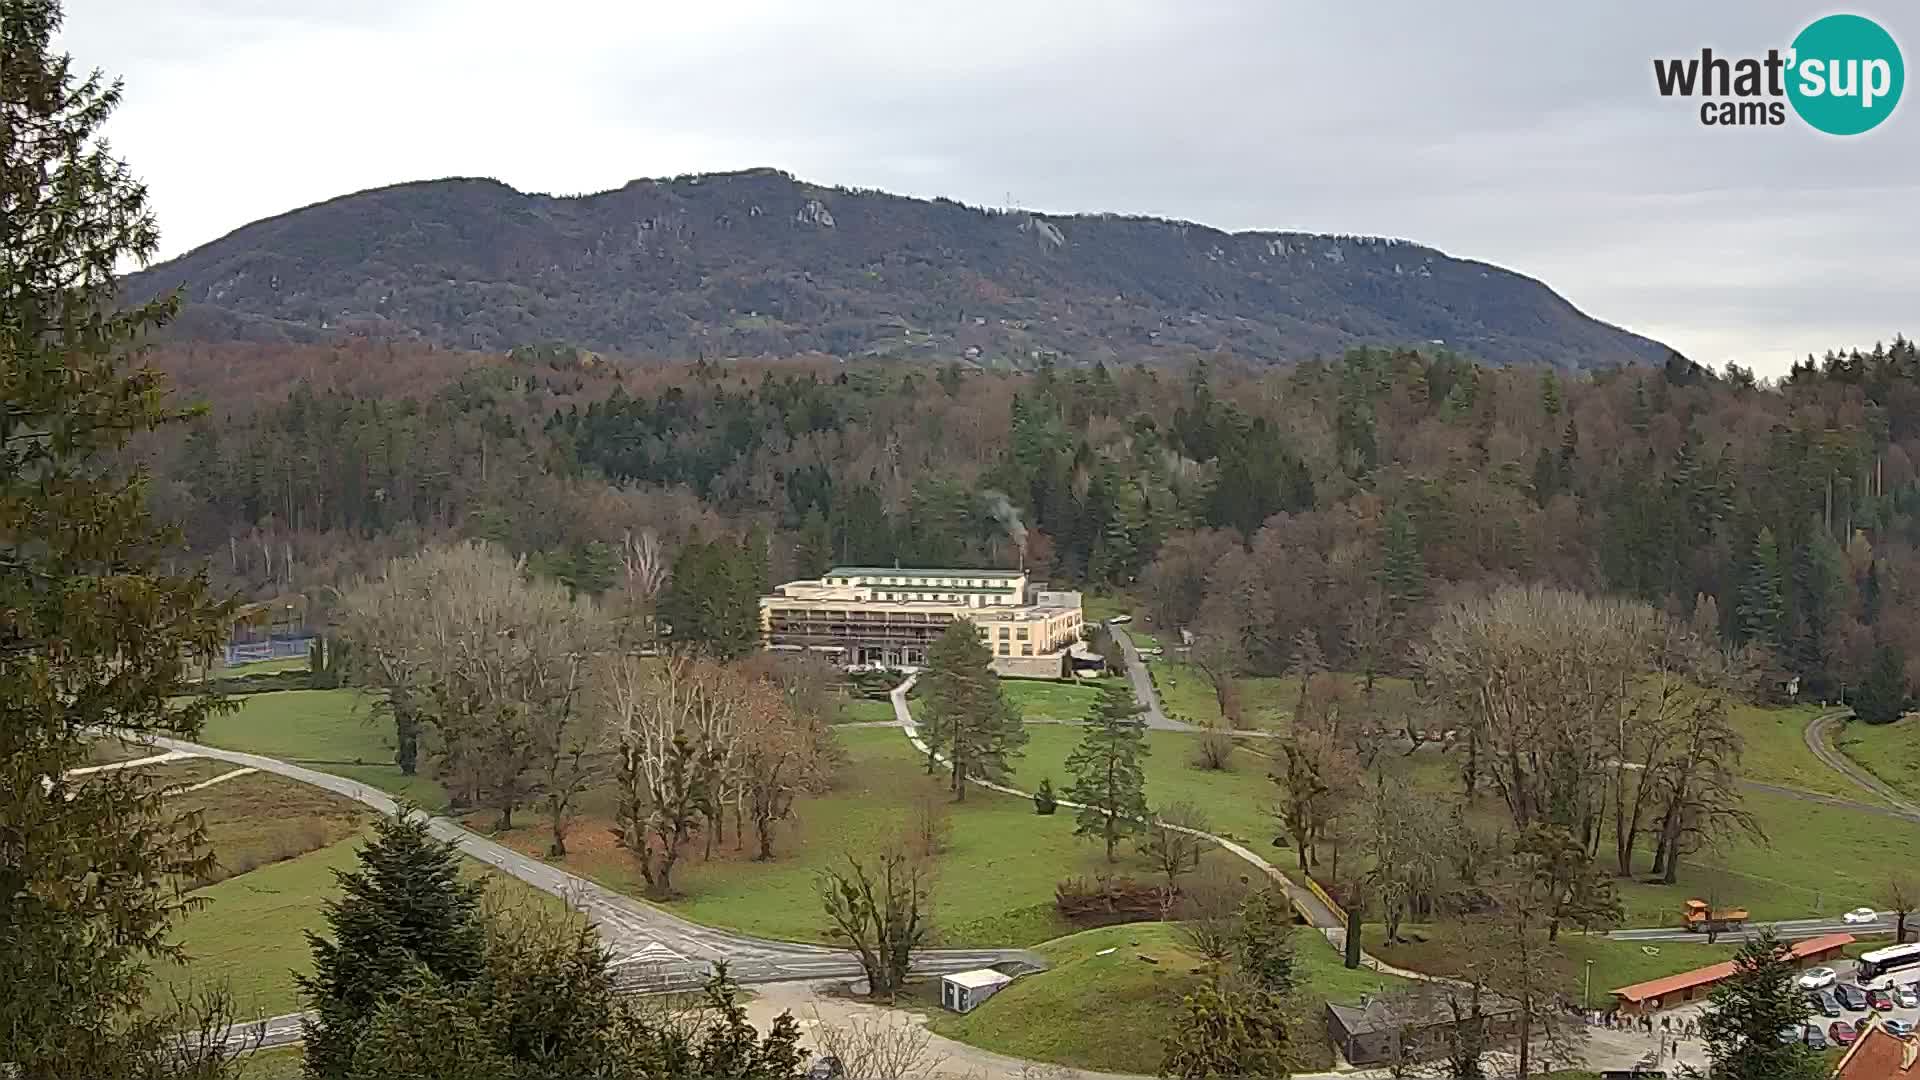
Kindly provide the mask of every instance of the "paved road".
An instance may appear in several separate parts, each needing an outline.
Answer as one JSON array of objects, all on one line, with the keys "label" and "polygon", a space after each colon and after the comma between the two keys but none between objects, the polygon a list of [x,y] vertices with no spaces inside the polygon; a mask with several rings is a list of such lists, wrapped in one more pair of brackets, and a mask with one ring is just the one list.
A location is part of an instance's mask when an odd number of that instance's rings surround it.
[{"label": "paved road", "polygon": [[[429,817],[429,829],[435,837],[453,842],[462,852],[566,901],[598,929],[612,952],[616,974],[624,989],[639,992],[697,987],[706,980],[715,961],[725,961],[733,978],[741,984],[860,976],[863,972],[854,953],[828,946],[763,939],[697,924],[505,847],[446,818]],[[398,809],[387,794],[359,782],[266,757],[156,736],[151,741],[157,746],[281,775],[349,797],[385,814]],[[927,950],[915,956],[914,968],[923,972],[951,972],[1016,961],[1044,969],[1044,960],[1028,950]],[[246,1025],[235,1037],[250,1039],[257,1030],[264,1033],[263,1045],[278,1045],[299,1039],[299,1017],[291,1014]]]},{"label": "paved road", "polygon": [[1150,675],[1137,648],[1123,627],[1109,623],[1108,628],[1121,648],[1129,679],[1133,687],[1136,700],[1145,710],[1144,716],[1148,727],[1153,729],[1190,732],[1204,730],[1197,726],[1170,718],[1165,714]]},{"label": "paved road", "polygon": [[[1722,932],[1716,936],[1718,941],[1742,941],[1756,934],[1763,928],[1772,928],[1777,936],[1786,940],[1797,940],[1835,933],[1868,934],[1892,934],[1895,928],[1893,918],[1881,917],[1870,923],[1850,924],[1838,919],[1819,918],[1747,924],[1742,930]],[[1614,930],[1605,935],[1610,939],[1653,943],[1667,941],[1706,942],[1706,934],[1672,927]]]}]

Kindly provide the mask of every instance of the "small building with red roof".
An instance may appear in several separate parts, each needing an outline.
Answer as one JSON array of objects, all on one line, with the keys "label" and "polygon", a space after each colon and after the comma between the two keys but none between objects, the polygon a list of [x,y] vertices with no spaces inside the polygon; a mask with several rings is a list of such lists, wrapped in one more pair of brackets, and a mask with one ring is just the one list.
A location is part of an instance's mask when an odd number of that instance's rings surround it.
[{"label": "small building with red roof", "polygon": [[[1728,961],[1612,990],[1618,1011],[1632,1016],[1705,998],[1716,985],[1734,972],[1735,963]],[[1833,959],[1857,939],[1851,934],[1838,933],[1825,935],[1793,943],[1790,947],[1791,959],[1796,965],[1803,966]]]}]

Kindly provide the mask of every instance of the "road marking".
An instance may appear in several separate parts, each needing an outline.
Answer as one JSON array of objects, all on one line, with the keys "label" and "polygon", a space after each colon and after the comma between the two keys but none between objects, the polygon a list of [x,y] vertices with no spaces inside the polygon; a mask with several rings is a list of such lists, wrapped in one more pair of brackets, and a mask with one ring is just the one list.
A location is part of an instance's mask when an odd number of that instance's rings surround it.
[{"label": "road marking", "polygon": [[638,951],[615,961],[616,965],[637,963],[686,962],[686,957],[657,941],[652,941]]}]

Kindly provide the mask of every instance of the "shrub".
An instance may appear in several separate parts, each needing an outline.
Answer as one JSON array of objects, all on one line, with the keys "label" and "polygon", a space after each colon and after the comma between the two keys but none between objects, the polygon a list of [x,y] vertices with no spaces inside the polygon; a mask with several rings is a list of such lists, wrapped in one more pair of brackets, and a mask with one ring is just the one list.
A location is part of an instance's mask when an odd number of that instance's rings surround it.
[{"label": "shrub", "polygon": [[1052,815],[1057,811],[1058,801],[1054,794],[1050,778],[1043,778],[1037,790],[1032,797],[1035,805],[1035,812],[1040,815]]},{"label": "shrub", "polygon": [[942,795],[926,792],[916,800],[908,839],[908,847],[919,857],[928,858],[939,855],[947,848],[951,832],[951,823],[948,802]]},{"label": "shrub", "polygon": [[1081,926],[1096,926],[1160,919],[1163,908],[1163,896],[1160,887],[1133,879],[1101,877],[1090,883],[1084,878],[1074,877],[1057,882],[1055,906],[1062,916]]},{"label": "shrub", "polygon": [[1229,769],[1235,745],[1230,735],[1222,731],[1209,729],[1198,736],[1192,764],[1204,769],[1219,771]]}]

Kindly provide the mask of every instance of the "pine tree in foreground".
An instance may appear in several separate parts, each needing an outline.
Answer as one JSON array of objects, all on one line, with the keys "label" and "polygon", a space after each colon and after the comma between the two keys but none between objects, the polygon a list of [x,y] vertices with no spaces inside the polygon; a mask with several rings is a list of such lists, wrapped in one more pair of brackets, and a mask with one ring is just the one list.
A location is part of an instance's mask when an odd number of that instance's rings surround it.
[{"label": "pine tree in foreground", "polygon": [[1065,767],[1073,779],[1066,798],[1081,805],[1076,814],[1075,834],[1102,837],[1108,862],[1113,862],[1118,841],[1146,829],[1151,814],[1144,795],[1144,773],[1140,761],[1149,753],[1142,719],[1143,707],[1136,702],[1129,685],[1115,680],[1102,687],[1086,722],[1082,739],[1066,760]]},{"label": "pine tree in foreground", "polygon": [[462,875],[463,857],[451,843],[433,839],[424,818],[405,809],[375,823],[375,837],[357,852],[357,869],[334,871],[341,895],[322,904],[329,936],[306,934],[314,959],[313,975],[296,978],[313,1016],[303,1022],[307,1074],[318,1079],[348,1076],[359,1045],[376,1013],[404,993],[424,994],[420,972],[455,989],[478,976],[483,968],[484,925],[478,911],[485,885]]},{"label": "pine tree in foreground", "polygon": [[163,573],[160,556],[181,550],[182,536],[149,516],[145,474],[125,467],[128,440],[190,415],[169,402],[164,376],[130,360],[141,338],[170,320],[176,305],[171,297],[122,309],[115,295],[116,271],[153,255],[158,237],[144,189],[99,137],[122,92],[101,73],[80,74],[51,46],[63,16],[54,0],[0,0],[0,1064],[8,1075],[107,1078],[218,1075],[224,1044],[199,1040],[183,1050],[168,1031],[198,1022],[154,1007],[146,990],[152,969],[182,956],[170,930],[176,916],[196,904],[186,889],[213,865],[197,815],[173,814],[154,782],[128,772],[67,779],[68,771],[85,763],[101,728],[191,736],[219,702],[193,693],[194,670],[222,643],[232,607],[212,600],[203,575]]},{"label": "pine tree in foreground", "polygon": [[1799,974],[1787,945],[1776,938],[1770,930],[1764,930],[1743,944],[1734,962],[1734,973],[1715,989],[1701,1021],[1716,1080],[1818,1080],[1828,1073],[1820,1057],[1800,1042],[1782,1043],[1780,1032],[1798,1029],[1806,1020],[1805,994],[1795,983]]},{"label": "pine tree in foreground", "polygon": [[992,656],[974,623],[964,618],[953,620],[929,649],[927,668],[921,678],[924,718],[922,730],[930,750],[929,770],[935,755],[946,755],[951,765],[951,783],[956,799],[964,801],[969,779],[1003,774],[1029,738],[1018,714],[1005,698],[992,667]]}]

